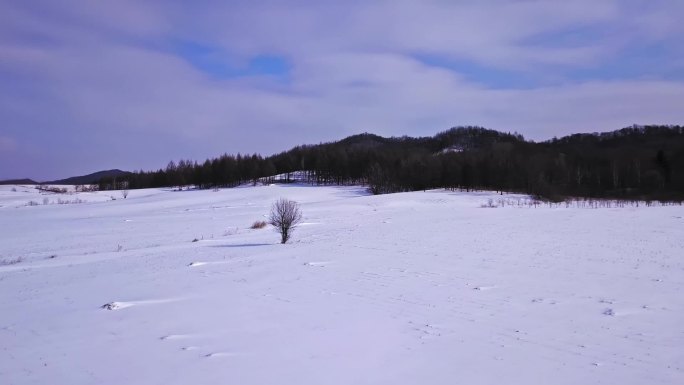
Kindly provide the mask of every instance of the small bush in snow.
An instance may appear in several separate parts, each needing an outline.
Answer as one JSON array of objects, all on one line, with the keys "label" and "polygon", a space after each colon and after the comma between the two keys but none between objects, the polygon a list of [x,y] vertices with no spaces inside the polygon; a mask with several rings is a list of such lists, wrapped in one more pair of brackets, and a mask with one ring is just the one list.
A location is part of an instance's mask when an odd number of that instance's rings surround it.
[{"label": "small bush in snow", "polygon": [[0,260],[0,266],[4,266],[17,264],[21,262],[22,262],[23,259],[20,257],[16,257],[18,258],[10,259],[6,259]]},{"label": "small bush in snow", "polygon": [[256,221],[249,227],[252,229],[261,229],[267,226],[268,223],[264,221]]},{"label": "small bush in snow", "polygon": [[494,203],[493,199],[489,198],[487,203],[480,206],[482,208],[494,208],[499,207]]},{"label": "small bush in snow", "polygon": [[269,223],[276,228],[276,229],[281,235],[281,243],[284,244],[290,239],[291,233],[296,226],[302,221],[302,214],[298,203],[284,198],[281,198],[272,205],[269,217]]},{"label": "small bush in snow", "polygon": [[57,204],[63,205],[72,204],[78,204],[85,203],[85,201],[80,199],[81,198],[77,198],[73,200],[57,198]]},{"label": "small bush in snow", "polygon": [[233,228],[229,228],[223,232],[223,236],[231,236],[237,234],[238,234],[239,230],[238,226]]}]

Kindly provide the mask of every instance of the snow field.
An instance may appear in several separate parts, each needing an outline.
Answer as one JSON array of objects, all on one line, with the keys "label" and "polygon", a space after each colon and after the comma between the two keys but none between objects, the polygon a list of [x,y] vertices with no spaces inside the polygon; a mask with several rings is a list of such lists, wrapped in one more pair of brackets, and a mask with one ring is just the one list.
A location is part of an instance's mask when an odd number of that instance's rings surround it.
[{"label": "snow field", "polygon": [[[480,207],[497,194],[436,191],[370,196],[360,187],[318,187],[278,185],[209,191],[132,190],[125,201],[114,192],[74,193],[84,203],[25,206],[25,202],[43,197],[29,188],[0,186],[0,261],[21,258],[19,262],[0,266],[0,384],[175,384],[228,383],[251,384],[494,384],[678,384],[684,382],[684,208],[680,206],[587,209],[555,207]],[[270,228],[253,230],[247,227],[266,216],[271,203],[282,196],[301,203],[305,222],[294,232],[292,244],[279,245],[279,236]]]}]

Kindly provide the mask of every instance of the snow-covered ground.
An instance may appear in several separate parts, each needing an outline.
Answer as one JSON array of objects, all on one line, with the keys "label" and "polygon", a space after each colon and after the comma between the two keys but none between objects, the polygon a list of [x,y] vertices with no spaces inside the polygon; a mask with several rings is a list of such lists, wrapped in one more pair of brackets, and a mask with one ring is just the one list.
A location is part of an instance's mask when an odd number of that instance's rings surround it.
[{"label": "snow-covered ground", "polygon": [[[314,187],[288,185],[237,188],[214,191],[133,190],[125,200],[116,192],[79,193],[61,196],[41,194],[29,187],[0,186],[0,384],[16,384],[589,384],[683,384],[684,372],[684,207],[573,208],[538,206],[481,208],[495,194],[436,191],[370,196],[360,187]],[[282,245],[273,229],[250,230],[252,222],[264,219],[272,202],[282,196],[301,202],[305,222],[295,231],[292,244]],[[58,198],[82,203],[54,204]]]}]

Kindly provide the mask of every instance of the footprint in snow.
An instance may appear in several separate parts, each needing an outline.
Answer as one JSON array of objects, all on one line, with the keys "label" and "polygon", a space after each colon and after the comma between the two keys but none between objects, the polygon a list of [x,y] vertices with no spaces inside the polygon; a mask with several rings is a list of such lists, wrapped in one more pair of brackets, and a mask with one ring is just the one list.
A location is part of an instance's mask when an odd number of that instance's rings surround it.
[{"label": "footprint in snow", "polygon": [[213,352],[215,353],[210,353],[203,356],[206,358],[214,358],[227,357],[231,357],[238,356],[238,354],[237,353],[229,352]]},{"label": "footprint in snow", "polygon": [[186,266],[190,267],[197,267],[201,266],[210,265],[227,264],[231,262],[227,260],[223,260],[225,261],[216,261],[208,262],[198,261],[192,262]]},{"label": "footprint in snow", "polygon": [[99,308],[109,310],[119,310],[134,306],[145,305],[166,303],[173,302],[180,300],[180,298],[171,298],[169,299],[146,300],[136,301],[126,301],[128,302],[120,301],[116,301],[104,304]]},{"label": "footprint in snow", "polygon": [[331,261],[319,261],[317,262],[308,262],[304,263],[305,266],[318,267],[324,267],[328,265],[334,263]]},{"label": "footprint in snow", "polygon": [[102,309],[111,310],[118,310],[123,309],[127,307],[134,306],[130,303],[122,302],[111,302],[101,306]]},{"label": "footprint in snow", "polygon": [[188,265],[190,267],[195,267],[202,266],[207,264],[207,262],[193,262]]},{"label": "footprint in snow", "polygon": [[498,288],[495,286],[478,286],[472,289],[480,291],[485,291],[494,289]]},{"label": "footprint in snow", "polygon": [[170,334],[172,335],[168,335],[160,337],[160,340],[175,340],[187,338],[191,337],[191,335],[183,334]]}]

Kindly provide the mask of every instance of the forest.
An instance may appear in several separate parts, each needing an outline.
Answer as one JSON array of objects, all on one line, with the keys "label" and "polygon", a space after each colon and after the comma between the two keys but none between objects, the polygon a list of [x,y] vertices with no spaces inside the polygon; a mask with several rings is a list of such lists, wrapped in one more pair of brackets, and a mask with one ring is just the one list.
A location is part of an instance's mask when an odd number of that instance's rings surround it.
[{"label": "forest", "polygon": [[289,182],[291,174],[298,172],[306,183],[318,185],[366,185],[372,194],[380,194],[438,188],[528,193],[542,200],[559,201],[570,198],[603,198],[633,200],[684,201],[684,127],[671,125],[635,126],[611,132],[576,134],[541,142],[533,142],[516,133],[505,133],[480,127],[455,127],[430,137],[383,137],[367,133],[351,136],[339,141],[312,145],[302,145],[272,156],[227,154],[200,162],[187,160],[171,161],[165,169],[137,172],[115,178],[104,178],[99,181],[100,189],[175,187],[195,186],[202,189],[232,187],[248,183],[272,183],[279,174],[278,182]]}]

